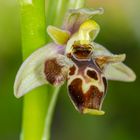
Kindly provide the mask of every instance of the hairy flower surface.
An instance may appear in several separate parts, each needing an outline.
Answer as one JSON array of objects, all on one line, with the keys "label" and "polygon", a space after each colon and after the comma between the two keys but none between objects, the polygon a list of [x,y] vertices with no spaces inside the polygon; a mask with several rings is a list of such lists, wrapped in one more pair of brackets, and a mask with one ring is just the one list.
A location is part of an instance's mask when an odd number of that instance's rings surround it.
[{"label": "hairy flower surface", "polygon": [[125,54],[114,55],[103,46],[93,42],[100,30],[100,26],[92,19],[94,15],[100,14],[104,13],[102,8],[96,10],[90,9],[79,9],[69,10],[64,19],[63,25],[61,29],[53,26],[48,26],[47,31],[50,36],[54,42],[47,45],[37,50],[28,57],[21,66],[18,72],[15,80],[14,89],[14,93],[17,98],[19,98],[33,89],[39,86],[49,83],[55,86],[59,86],[67,82],[67,87],[69,96],[71,100],[75,107],[79,112],[84,113],[100,115],[104,114],[104,111],[101,110],[102,105],[107,89],[107,80],[132,81],[134,81],[136,77],[134,72],[128,67],[121,62],[125,60]]}]

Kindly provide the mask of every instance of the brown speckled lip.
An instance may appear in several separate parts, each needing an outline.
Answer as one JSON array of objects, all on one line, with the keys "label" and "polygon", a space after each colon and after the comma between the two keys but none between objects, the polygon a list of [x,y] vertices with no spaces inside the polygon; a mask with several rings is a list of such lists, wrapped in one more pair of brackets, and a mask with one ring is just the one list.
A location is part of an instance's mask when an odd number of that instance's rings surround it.
[{"label": "brown speckled lip", "polygon": [[[75,74],[75,79],[72,80],[70,84],[69,82],[68,88],[69,94],[71,98],[71,99],[75,106],[81,113],[90,111],[93,109],[95,112],[100,111],[102,103],[103,100],[105,95],[107,86],[107,82],[105,78],[105,77],[101,76],[103,75],[101,70],[100,68],[92,58],[87,58],[83,60],[81,59],[77,59],[74,55],[76,54],[72,54],[71,57],[71,59],[74,63],[78,69],[77,72],[77,77],[78,75],[82,77],[83,77],[83,79],[82,80],[79,76],[77,79]],[[85,94],[83,91],[82,84],[84,78],[84,80],[87,84],[92,81],[90,80],[92,79],[102,81],[101,86],[104,86],[104,91],[100,91],[97,86],[94,85],[94,83],[90,85],[89,89],[88,89]],[[85,72],[86,70],[86,74]],[[70,74],[69,76],[71,76]],[[86,108],[86,111],[85,110]]]}]

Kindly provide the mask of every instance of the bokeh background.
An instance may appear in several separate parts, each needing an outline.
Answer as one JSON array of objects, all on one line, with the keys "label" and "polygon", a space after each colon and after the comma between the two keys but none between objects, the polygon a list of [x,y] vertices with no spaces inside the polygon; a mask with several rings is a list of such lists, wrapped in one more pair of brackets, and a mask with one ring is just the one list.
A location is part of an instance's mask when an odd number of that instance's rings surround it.
[{"label": "bokeh background", "polygon": [[[103,109],[107,113],[103,116],[98,116],[80,115],[74,108],[70,101],[68,96],[66,92],[66,86],[64,86],[60,92],[55,111],[54,118],[52,126],[52,140],[140,140],[140,82],[139,78],[140,72],[140,10],[140,0],[86,0],[86,7],[95,7],[93,8],[103,7],[105,11],[104,15],[95,17],[96,21],[100,24],[101,28],[100,33],[95,41],[102,44],[115,53],[127,53],[127,58],[125,63],[132,68],[136,72],[137,76],[137,80],[133,83],[126,83],[111,81],[109,81],[108,93],[105,100],[103,105]],[[16,0],[0,0],[0,140],[18,140],[21,127],[22,101],[24,99],[16,99],[13,95],[13,84],[15,75],[22,61],[21,46],[20,26],[19,19],[19,11]]]}]

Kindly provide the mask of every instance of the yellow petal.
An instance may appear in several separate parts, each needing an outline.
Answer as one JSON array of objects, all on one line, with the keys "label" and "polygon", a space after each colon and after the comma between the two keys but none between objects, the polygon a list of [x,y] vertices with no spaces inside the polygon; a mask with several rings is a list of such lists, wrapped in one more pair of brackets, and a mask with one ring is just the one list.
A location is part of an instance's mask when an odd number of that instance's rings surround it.
[{"label": "yellow petal", "polygon": [[61,45],[66,44],[70,36],[69,32],[68,32],[64,30],[62,30],[53,26],[49,25],[51,26],[48,26],[47,31],[49,35],[56,44],[60,44]]}]

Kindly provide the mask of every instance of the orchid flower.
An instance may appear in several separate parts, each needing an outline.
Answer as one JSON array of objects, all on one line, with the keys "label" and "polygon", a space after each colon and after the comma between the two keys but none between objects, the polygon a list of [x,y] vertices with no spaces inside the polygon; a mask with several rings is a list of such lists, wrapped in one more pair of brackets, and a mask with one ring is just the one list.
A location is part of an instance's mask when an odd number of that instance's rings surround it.
[{"label": "orchid flower", "polygon": [[103,101],[106,94],[108,83],[107,85],[107,80],[132,81],[136,79],[135,73],[128,67],[121,62],[125,60],[125,54],[114,55],[103,46],[94,42],[95,39],[99,32],[100,26],[92,19],[95,15],[104,13],[102,8],[94,10],[92,9],[73,9],[68,11],[64,19],[64,22],[61,29],[50,25],[47,29],[47,32],[54,42],[46,45],[33,53],[24,61],[19,70],[16,76],[14,87],[14,95],[18,98],[26,94],[33,89],[39,86],[46,84],[50,84],[56,86],[61,86],[66,80],[67,86],[68,94],[72,102],[77,110],[82,113],[101,115],[105,112],[101,110]]}]

